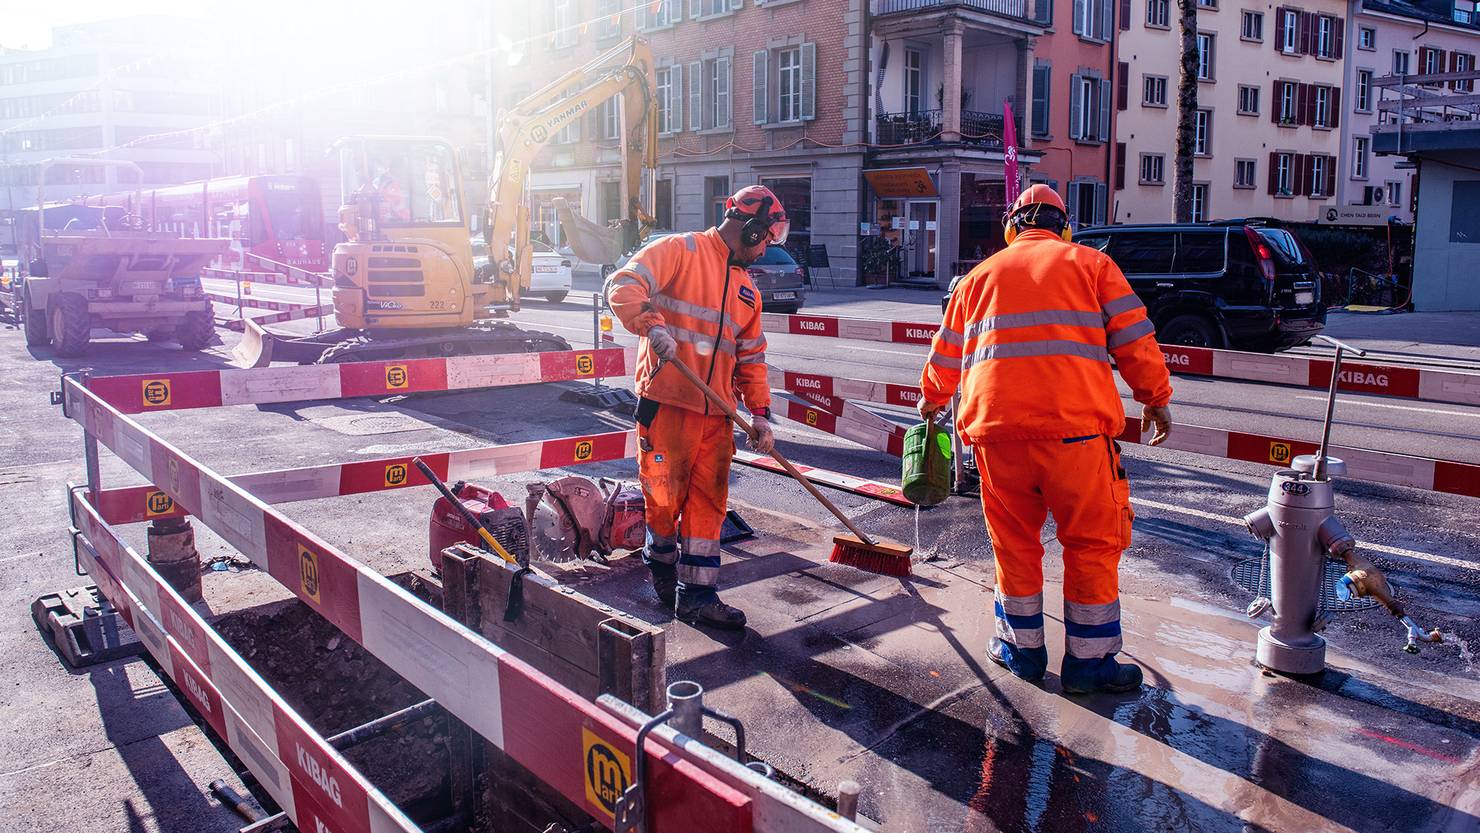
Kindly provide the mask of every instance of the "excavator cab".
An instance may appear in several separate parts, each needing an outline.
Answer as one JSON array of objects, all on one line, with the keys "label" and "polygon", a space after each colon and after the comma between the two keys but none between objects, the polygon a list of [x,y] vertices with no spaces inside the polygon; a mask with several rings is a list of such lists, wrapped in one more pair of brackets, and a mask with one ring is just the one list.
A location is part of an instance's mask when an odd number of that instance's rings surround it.
[{"label": "excavator cab", "polygon": [[417,137],[353,137],[336,142],[341,180],[340,228],[347,240],[334,248],[332,259],[334,309],[340,327],[371,331],[470,327],[477,320],[495,317],[492,305],[512,303],[508,293],[489,275],[475,275],[457,156],[452,146],[442,139]]}]

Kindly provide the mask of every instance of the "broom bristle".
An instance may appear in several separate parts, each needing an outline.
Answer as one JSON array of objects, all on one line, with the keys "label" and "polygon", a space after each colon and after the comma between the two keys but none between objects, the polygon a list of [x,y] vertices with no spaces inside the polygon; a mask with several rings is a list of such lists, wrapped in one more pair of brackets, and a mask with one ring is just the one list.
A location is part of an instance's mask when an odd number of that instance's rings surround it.
[{"label": "broom bristle", "polygon": [[911,575],[911,560],[912,548],[901,545],[879,542],[868,544],[854,536],[845,534],[834,537],[834,546],[829,558],[829,562],[842,564],[876,574],[895,577],[906,577]]}]

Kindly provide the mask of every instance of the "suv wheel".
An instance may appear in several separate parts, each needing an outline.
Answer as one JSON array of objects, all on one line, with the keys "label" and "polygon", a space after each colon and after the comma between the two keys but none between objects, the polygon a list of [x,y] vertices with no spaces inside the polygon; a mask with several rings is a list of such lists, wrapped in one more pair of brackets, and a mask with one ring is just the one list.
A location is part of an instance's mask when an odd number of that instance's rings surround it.
[{"label": "suv wheel", "polygon": [[1162,326],[1157,328],[1157,340],[1164,344],[1211,348],[1216,348],[1222,346],[1222,340],[1217,327],[1214,322],[1204,316],[1192,314],[1174,316]]}]

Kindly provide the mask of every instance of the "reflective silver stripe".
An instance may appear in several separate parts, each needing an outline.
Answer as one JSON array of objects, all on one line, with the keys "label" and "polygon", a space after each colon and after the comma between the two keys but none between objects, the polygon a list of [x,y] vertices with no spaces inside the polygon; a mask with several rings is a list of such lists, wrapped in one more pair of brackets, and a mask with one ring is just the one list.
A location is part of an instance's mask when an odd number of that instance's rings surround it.
[{"label": "reflective silver stripe", "polygon": [[[695,345],[701,354],[707,354],[708,350],[714,343],[714,335],[710,333],[703,333],[677,326],[670,322],[665,325],[676,340]],[[727,339],[721,339],[719,343],[719,349],[733,355],[736,351],[734,342]]]},{"label": "reflective silver stripe", "polygon": [[681,540],[682,549],[685,555],[717,557],[721,555],[721,543],[717,540],[685,536]]},{"label": "reflective silver stripe", "polygon": [[681,236],[689,252],[697,252],[697,247],[693,233],[688,233]]},{"label": "reflective silver stripe", "polygon": [[1122,636],[1117,636],[1091,638],[1067,637],[1066,642],[1069,655],[1078,659],[1096,659],[1119,651],[1123,648]]},{"label": "reflective silver stripe", "polygon": [[696,304],[662,295],[655,295],[652,300],[655,306],[695,318],[711,324],[718,323],[720,319],[719,312]]},{"label": "reflective silver stripe", "polygon": [[996,635],[1004,641],[1017,647],[1028,648],[1034,648],[1045,647],[1044,628],[1019,628],[1015,629],[1004,619],[998,616],[995,620],[996,626]]},{"label": "reflective silver stripe", "polygon": [[766,337],[763,335],[754,339],[740,339],[738,342],[738,349],[742,352],[749,352],[759,349],[764,350],[768,343]]},{"label": "reflective silver stripe", "polygon": [[1154,324],[1148,319],[1143,319],[1135,323],[1110,333],[1107,342],[1107,347],[1113,349],[1123,346],[1146,336],[1154,334]]},{"label": "reflective silver stripe", "polygon": [[953,357],[947,356],[932,349],[927,363],[946,369],[960,371],[963,367],[963,359],[958,357]]},{"label": "reflective silver stripe", "polygon": [[764,364],[766,360],[764,351],[740,356],[737,360],[737,364],[748,364],[757,363]]},{"label": "reflective silver stripe", "polygon": [[964,337],[959,333],[943,325],[937,331],[937,337],[942,343],[957,346],[964,346]]},{"label": "reflective silver stripe", "polygon": [[719,567],[702,567],[680,563],[677,568],[677,574],[679,581],[686,585],[695,585],[705,587],[713,587],[718,584],[719,572]]},{"label": "reflective silver stripe", "polygon": [[656,281],[650,269],[640,262],[631,262],[613,274],[609,280],[615,281],[617,275],[629,274],[641,278],[650,293],[656,292]]},{"label": "reflective silver stripe", "polygon": [[1144,307],[1143,303],[1135,294],[1133,293],[1112,300],[1102,305],[1102,310],[1105,316],[1112,317],[1131,310]]},{"label": "reflective silver stripe", "polygon": [[1054,356],[1068,356],[1082,358],[1109,363],[1109,357],[1105,347],[1098,345],[1066,340],[1044,340],[984,345],[965,358],[962,369],[969,369],[976,364],[991,359]]},{"label": "reflective silver stripe", "polygon": [[1088,604],[1076,603],[1065,600],[1065,618],[1073,622],[1082,625],[1099,625],[1120,620],[1120,604],[1118,600],[1103,604]]},{"label": "reflective silver stripe", "polygon": [[627,285],[648,287],[646,283],[635,275],[624,273],[615,273],[609,280],[609,286],[620,286]]},{"label": "reflective silver stripe", "polygon": [[998,590],[996,594],[997,601],[1002,605],[1005,612],[1014,615],[1031,615],[1041,613],[1043,609],[1043,596],[1042,592],[1028,596],[1010,596],[1003,594]]},{"label": "reflective silver stripe", "polygon": [[1102,328],[1104,321],[1099,313],[1073,310],[1041,310],[1039,311],[992,316],[971,324],[967,331],[967,338],[974,338],[987,331],[1046,325],[1060,325]]}]

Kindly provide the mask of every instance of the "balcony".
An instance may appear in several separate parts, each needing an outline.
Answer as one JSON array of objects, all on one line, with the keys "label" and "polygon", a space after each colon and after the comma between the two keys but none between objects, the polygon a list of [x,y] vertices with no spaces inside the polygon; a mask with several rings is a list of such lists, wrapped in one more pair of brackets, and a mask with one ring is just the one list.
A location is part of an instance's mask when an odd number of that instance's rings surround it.
[{"label": "balcony", "polygon": [[1029,0],[874,0],[873,16],[881,16],[916,13],[954,9],[976,11],[1001,16],[1029,20]]},{"label": "balcony", "polygon": [[[876,121],[876,143],[882,145],[900,145],[930,143],[939,143],[943,125],[943,110],[929,110],[910,113],[887,113],[879,115]],[[961,110],[961,144],[994,148],[1003,148],[1002,138],[1004,119],[1001,114]]]}]

